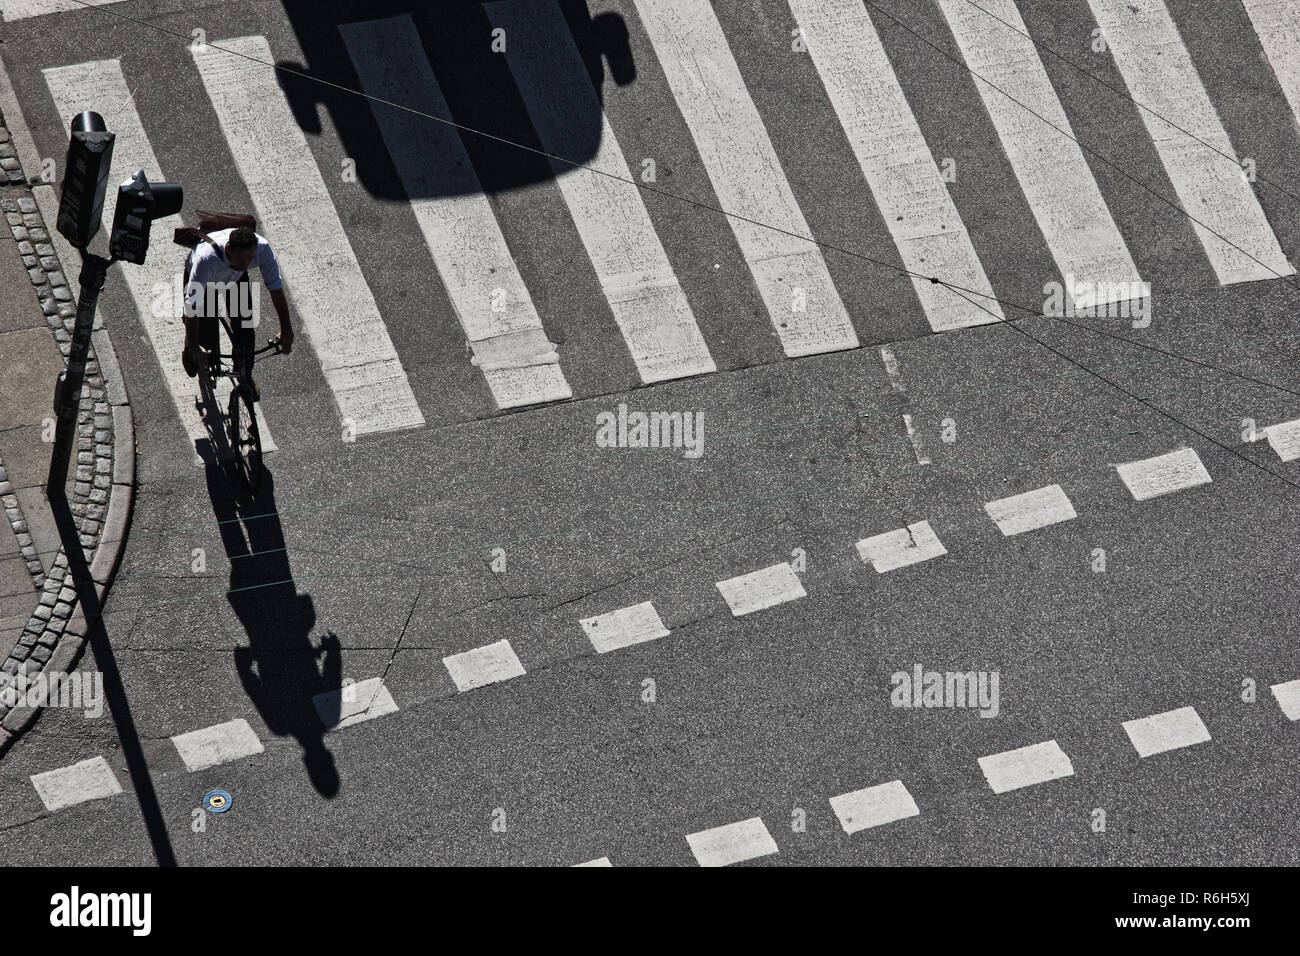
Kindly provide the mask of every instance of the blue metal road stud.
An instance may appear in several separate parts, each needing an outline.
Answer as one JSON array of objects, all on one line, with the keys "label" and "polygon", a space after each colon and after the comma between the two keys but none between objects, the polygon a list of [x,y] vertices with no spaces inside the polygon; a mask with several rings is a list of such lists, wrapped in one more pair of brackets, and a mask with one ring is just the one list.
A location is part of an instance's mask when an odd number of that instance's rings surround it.
[{"label": "blue metal road stud", "polygon": [[205,795],[203,803],[207,810],[212,813],[225,813],[231,806],[234,801],[228,791],[217,789],[209,792]]}]

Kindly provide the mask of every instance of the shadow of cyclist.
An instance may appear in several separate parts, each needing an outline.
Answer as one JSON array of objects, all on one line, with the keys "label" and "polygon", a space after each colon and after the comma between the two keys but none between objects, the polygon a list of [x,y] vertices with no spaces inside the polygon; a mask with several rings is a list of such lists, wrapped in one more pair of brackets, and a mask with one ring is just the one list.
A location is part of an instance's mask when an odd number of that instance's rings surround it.
[{"label": "shadow of cyclist", "polygon": [[294,582],[275,501],[273,477],[266,471],[257,497],[234,493],[238,487],[227,469],[213,457],[205,456],[208,491],[231,570],[228,598],[248,637],[248,646],[235,648],[234,663],[244,688],[270,730],[277,735],[294,737],[302,748],[308,776],[317,791],[328,798],[337,794],[340,783],[334,760],[324,741],[325,730],[338,721],[337,704],[335,712],[319,713],[313,699],[318,695],[342,688],[340,640],[329,632],[315,649],[310,636],[317,619],[311,595],[298,593]]}]

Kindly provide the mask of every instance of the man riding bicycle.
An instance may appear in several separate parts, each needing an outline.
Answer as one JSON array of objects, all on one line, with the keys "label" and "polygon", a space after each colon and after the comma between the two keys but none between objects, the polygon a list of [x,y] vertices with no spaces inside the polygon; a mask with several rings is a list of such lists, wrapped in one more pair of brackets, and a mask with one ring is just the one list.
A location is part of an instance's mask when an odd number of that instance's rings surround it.
[{"label": "man riding bicycle", "polygon": [[[291,353],[294,336],[277,259],[269,242],[247,225],[205,233],[186,260],[183,279],[185,340],[182,362],[188,376],[195,377],[201,367],[206,372],[219,353],[219,326],[217,302],[223,298],[235,355],[251,358],[255,345],[256,314],[248,270],[256,264],[273,303],[280,323],[279,346],[283,354]],[[260,400],[260,390],[253,381],[254,398]]]}]

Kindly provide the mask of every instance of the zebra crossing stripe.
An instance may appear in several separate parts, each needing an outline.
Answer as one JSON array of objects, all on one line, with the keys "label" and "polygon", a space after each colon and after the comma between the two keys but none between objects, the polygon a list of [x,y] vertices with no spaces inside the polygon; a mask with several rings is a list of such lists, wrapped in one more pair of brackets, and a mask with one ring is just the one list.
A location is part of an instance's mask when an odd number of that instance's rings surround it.
[{"label": "zebra crossing stripe", "polygon": [[1297,121],[1300,121],[1300,10],[1292,0],[1241,0],[1272,69]]},{"label": "zebra crossing stripe", "polygon": [[1004,319],[990,284],[866,10],[860,0],[788,0],[830,100],[907,269],[922,276],[935,276],[984,296],[959,295],[922,277],[911,279],[932,329],[940,332]]},{"label": "zebra crossing stripe", "polygon": [[636,0],[636,6],[719,200],[759,290],[786,356],[794,357],[858,348],[858,339],[818,248],[810,243],[811,234],[757,110],[748,93],[725,36],[708,0]]},{"label": "zebra crossing stripe", "polygon": [[1191,223],[1221,284],[1259,280],[1294,274],[1239,163],[1226,132],[1163,0],[1089,0],[1089,5],[1132,97],[1145,108],[1138,109],[1185,212],[1195,220]]},{"label": "zebra crossing stripe", "polygon": [[[479,367],[499,408],[519,407],[570,398],[572,394],[534,304],[456,128],[371,99],[370,106],[396,170],[410,199],[412,211]],[[452,118],[410,15],[340,25],[340,31],[365,93],[438,117]]]},{"label": "zebra crossing stripe", "polygon": [[245,757],[264,752],[264,746],[245,719],[240,718],[220,724],[171,737],[172,742],[189,772],[195,772]]},{"label": "zebra crossing stripe", "polygon": [[9,22],[56,13],[76,11],[84,9],[88,6],[100,6],[123,2],[122,0],[62,0],[0,0],[0,22]]},{"label": "zebra crossing stripe", "polygon": [[601,130],[597,152],[586,164],[601,173],[552,161],[556,180],[643,382],[650,383],[717,371],[636,185],[623,181],[633,177],[558,5],[536,0],[510,0],[485,4],[491,23],[512,37],[505,56],[544,149],[561,157],[571,147],[573,116],[601,116]]},{"label": "zebra crossing stripe", "polygon": [[1136,284],[1142,280],[1078,144],[1070,138],[1074,133],[1031,39],[1017,31],[1028,32],[1013,0],[939,0],[940,6],[962,52],[1012,168],[1069,291],[1071,305],[1080,309],[1131,298]]},{"label": "zebra crossing stripe", "polygon": [[280,261],[288,288],[346,427],[356,435],[423,426],[424,421],[374,299],[340,221],[307,140],[291,112],[272,69],[249,68],[248,58],[261,63],[275,62],[268,43],[262,35],[220,40],[221,50],[203,43],[190,49],[235,162]]},{"label": "zebra crossing stripe", "polygon": [[1122,726],[1139,756],[1143,758],[1171,750],[1178,749],[1209,741],[1211,736],[1195,709],[1188,706],[1148,717],[1124,722]]},{"label": "zebra crossing stripe", "polygon": [[778,853],[778,848],[760,817],[749,819],[690,834],[686,838],[699,865],[706,867],[720,867],[747,860]]},{"label": "zebra crossing stripe", "polygon": [[122,793],[123,789],[104,757],[98,756],[70,766],[30,776],[32,783],[47,810],[54,811],[92,800],[100,799]]},{"label": "zebra crossing stripe", "polygon": [[[205,402],[197,379],[188,378],[181,361],[184,339],[180,297],[185,251],[168,243],[172,230],[183,223],[175,214],[156,221],[152,226],[153,247],[144,264],[116,270],[127,288],[141,322],[150,339],[183,427],[194,448],[196,463],[226,453],[226,438],[219,428],[214,432],[204,420],[219,421],[227,406],[232,385],[228,378],[217,380],[214,402]],[[102,222],[105,231],[111,227],[117,196],[117,185],[141,168],[152,182],[167,181],[153,150],[117,59],[109,59],[45,69],[42,74],[66,129],[73,116],[99,103],[123,104],[113,116],[111,126],[116,135],[112,165],[115,171],[105,194]],[[259,402],[255,406],[264,453],[277,449]],[[78,274],[78,268],[65,261],[65,271],[70,281]]]}]

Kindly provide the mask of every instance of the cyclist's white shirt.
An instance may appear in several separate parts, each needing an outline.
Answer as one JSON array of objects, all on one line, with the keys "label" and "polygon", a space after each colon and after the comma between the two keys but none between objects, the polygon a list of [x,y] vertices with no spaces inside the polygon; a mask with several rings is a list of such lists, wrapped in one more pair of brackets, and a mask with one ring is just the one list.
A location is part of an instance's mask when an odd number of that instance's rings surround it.
[{"label": "cyclist's white shirt", "polygon": [[[231,283],[238,280],[242,272],[235,269],[226,261],[224,253],[225,245],[234,229],[227,229],[208,233],[214,243],[200,242],[192,253],[190,279],[185,291],[186,304],[191,308],[201,308],[208,283]],[[258,268],[264,284],[269,291],[281,289],[283,284],[277,259],[269,242],[257,233],[257,247],[249,269]]]}]

